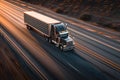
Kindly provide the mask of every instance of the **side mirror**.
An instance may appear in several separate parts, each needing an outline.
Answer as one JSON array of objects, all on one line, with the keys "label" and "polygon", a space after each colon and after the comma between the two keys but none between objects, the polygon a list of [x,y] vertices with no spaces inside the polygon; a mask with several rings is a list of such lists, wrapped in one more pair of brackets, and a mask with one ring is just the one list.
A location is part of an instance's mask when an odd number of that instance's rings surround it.
[{"label": "side mirror", "polygon": [[66,23],[64,23],[64,24],[67,29],[68,24]]},{"label": "side mirror", "polygon": [[67,26],[67,23],[61,23],[66,26]]},{"label": "side mirror", "polygon": [[65,23],[65,27],[66,26],[69,24]]}]

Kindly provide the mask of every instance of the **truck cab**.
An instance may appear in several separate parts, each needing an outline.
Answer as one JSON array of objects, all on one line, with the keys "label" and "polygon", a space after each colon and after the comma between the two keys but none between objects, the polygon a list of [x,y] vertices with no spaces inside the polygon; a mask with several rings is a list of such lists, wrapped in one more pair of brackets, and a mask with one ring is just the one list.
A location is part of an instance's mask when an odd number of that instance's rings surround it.
[{"label": "truck cab", "polygon": [[56,44],[56,46],[60,48],[60,49],[64,51],[71,50],[74,48],[74,44],[73,40],[69,35],[69,31],[68,33],[67,26],[63,23],[58,23],[60,24],[55,24],[51,26],[51,38],[52,42]]}]

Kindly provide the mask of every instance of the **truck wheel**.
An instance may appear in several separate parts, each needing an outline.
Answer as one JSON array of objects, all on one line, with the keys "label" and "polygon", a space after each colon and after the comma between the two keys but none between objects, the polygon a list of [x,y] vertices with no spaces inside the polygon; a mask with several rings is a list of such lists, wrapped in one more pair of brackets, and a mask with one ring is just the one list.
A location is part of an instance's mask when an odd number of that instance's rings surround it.
[{"label": "truck wheel", "polygon": [[63,52],[63,46],[60,46],[60,48]]}]

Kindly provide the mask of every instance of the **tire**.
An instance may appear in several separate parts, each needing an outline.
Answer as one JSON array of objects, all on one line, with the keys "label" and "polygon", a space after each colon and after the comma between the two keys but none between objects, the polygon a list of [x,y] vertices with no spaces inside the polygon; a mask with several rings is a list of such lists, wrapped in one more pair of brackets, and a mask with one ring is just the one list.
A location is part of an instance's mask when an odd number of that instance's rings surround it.
[{"label": "tire", "polygon": [[27,29],[30,30],[31,30],[31,27],[27,25]]},{"label": "tire", "polygon": [[60,49],[62,52],[63,50],[63,46],[61,44]]}]

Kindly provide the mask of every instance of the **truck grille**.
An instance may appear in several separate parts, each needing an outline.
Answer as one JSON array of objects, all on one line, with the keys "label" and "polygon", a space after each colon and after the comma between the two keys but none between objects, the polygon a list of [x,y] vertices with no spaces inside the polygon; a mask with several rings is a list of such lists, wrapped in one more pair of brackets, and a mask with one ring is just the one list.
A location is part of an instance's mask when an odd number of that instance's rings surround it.
[{"label": "truck grille", "polygon": [[73,42],[71,41],[67,43],[68,46],[73,45]]}]

